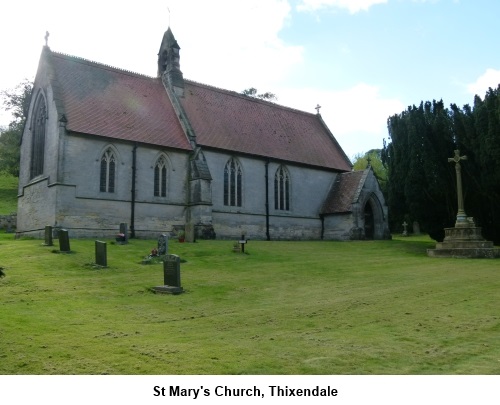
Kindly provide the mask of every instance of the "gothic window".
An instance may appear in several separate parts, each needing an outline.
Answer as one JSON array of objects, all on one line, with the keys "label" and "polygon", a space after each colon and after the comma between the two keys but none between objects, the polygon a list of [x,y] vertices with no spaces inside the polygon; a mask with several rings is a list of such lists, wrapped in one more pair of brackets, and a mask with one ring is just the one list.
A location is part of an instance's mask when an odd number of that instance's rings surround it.
[{"label": "gothic window", "polygon": [[114,193],[115,189],[115,175],[116,159],[115,154],[111,148],[108,148],[103,154],[101,158],[100,167],[100,191],[105,192]]},{"label": "gothic window", "polygon": [[45,139],[47,112],[44,97],[40,95],[38,98],[34,111],[34,119],[32,129],[32,137],[31,160],[30,174],[32,179],[37,176],[43,174],[44,159]]},{"label": "gothic window", "polygon": [[224,170],[224,205],[229,206],[242,206],[242,172],[240,164],[232,157],[226,164]]},{"label": "gothic window", "polygon": [[287,211],[290,210],[290,178],[289,174],[287,170],[284,166],[280,166],[276,172],[274,184],[275,184],[275,210],[283,210]]},{"label": "gothic window", "polygon": [[167,181],[167,164],[166,160],[164,156],[160,156],[155,165],[154,170],[154,196],[162,197],[166,197]]}]

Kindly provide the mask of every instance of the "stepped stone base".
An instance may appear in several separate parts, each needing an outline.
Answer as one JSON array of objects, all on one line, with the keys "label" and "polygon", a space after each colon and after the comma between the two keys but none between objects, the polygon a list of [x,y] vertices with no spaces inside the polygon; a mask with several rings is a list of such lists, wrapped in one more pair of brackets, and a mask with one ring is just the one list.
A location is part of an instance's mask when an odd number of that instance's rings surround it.
[{"label": "stepped stone base", "polygon": [[445,237],[442,243],[436,243],[436,249],[427,249],[428,256],[433,257],[477,258],[500,258],[500,248],[495,247],[491,241],[486,241],[482,236],[480,227],[471,226],[465,227],[445,228]]}]

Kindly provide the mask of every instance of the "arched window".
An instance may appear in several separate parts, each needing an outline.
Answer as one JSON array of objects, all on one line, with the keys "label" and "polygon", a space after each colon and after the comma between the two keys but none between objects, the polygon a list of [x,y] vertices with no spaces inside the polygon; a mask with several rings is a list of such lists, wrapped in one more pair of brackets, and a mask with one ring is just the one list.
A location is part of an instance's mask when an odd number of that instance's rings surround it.
[{"label": "arched window", "polygon": [[114,153],[112,149],[108,148],[103,154],[101,158],[100,171],[100,192],[106,192],[113,193],[115,190],[115,174],[116,158]]},{"label": "arched window", "polygon": [[224,205],[229,206],[242,206],[242,172],[240,164],[233,157],[225,164],[224,175]]},{"label": "arched window", "polygon": [[166,160],[164,156],[160,156],[157,161],[154,168],[154,196],[166,197],[167,183],[167,164]]},{"label": "arched window", "polygon": [[280,166],[276,172],[274,184],[275,184],[275,210],[290,210],[290,178],[289,174],[287,170],[284,166]]},{"label": "arched window", "polygon": [[32,179],[37,176],[43,174],[44,162],[45,137],[47,114],[46,104],[43,96],[39,94],[34,110],[34,117],[32,129],[32,137],[31,160],[30,174]]}]

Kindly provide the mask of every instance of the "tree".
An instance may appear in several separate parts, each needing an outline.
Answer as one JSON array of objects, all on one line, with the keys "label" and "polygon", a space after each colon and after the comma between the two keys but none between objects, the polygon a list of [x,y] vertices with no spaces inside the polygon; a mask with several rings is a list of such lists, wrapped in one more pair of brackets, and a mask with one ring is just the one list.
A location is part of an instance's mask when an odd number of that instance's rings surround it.
[{"label": "tree", "polygon": [[17,177],[19,176],[20,152],[20,141],[23,127],[20,123],[12,122],[7,129],[4,130],[0,129],[0,172],[5,172]]},{"label": "tree", "polygon": [[4,109],[11,112],[14,118],[7,128],[0,128],[0,171],[5,171],[17,177],[19,173],[20,142],[25,123],[28,113],[33,85],[34,84],[26,79],[13,90],[5,90],[0,92],[1,99],[2,97]]},{"label": "tree", "polygon": [[21,83],[16,86],[15,89],[1,91],[0,96],[3,100],[4,110],[11,111],[15,122],[22,122],[23,124],[27,116],[31,99],[31,95],[34,84],[27,79],[24,79]]},{"label": "tree", "polygon": [[388,128],[391,141],[388,145],[384,143],[382,158],[388,169],[388,202],[393,227],[398,226],[404,221],[418,221],[423,229],[427,231],[432,238],[439,240],[444,239],[444,228],[453,225],[453,212],[457,211],[453,206],[454,200],[452,191],[454,186],[453,167],[447,163],[447,159],[452,153],[455,148],[449,113],[444,107],[443,102],[434,100],[433,102],[421,102],[419,106],[411,106],[405,111],[388,119]]},{"label": "tree", "polygon": [[240,93],[246,96],[257,98],[264,100],[271,101],[277,101],[277,96],[273,93],[269,92],[261,93],[263,94],[258,94],[258,92],[256,88],[252,87],[249,88],[244,90]]},{"label": "tree", "polygon": [[388,119],[389,142],[383,144],[382,159],[388,170],[388,185],[387,189],[391,223],[393,228],[404,221],[415,220],[419,221],[422,229],[428,232],[433,239],[442,240],[444,236],[444,227],[454,227],[457,211],[456,178],[454,167],[448,160],[456,149],[469,158],[462,165],[462,179],[465,210],[468,216],[474,217],[477,226],[481,226],[484,236],[496,243],[500,242],[500,153],[500,85],[496,90],[489,89],[484,98],[475,97],[473,108],[466,104],[462,109],[453,104],[447,110],[442,101],[422,102],[418,107],[414,106]]}]

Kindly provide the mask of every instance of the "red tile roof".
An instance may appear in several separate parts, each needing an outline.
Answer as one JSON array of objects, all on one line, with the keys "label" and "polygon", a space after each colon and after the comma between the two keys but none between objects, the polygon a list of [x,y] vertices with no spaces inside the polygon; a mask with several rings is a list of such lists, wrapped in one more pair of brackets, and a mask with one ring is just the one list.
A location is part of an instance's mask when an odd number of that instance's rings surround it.
[{"label": "red tile roof", "polygon": [[67,129],[71,131],[151,144],[168,147],[191,150],[191,146],[186,137],[160,79],[145,76],[114,68],[86,60],[49,51],[49,62],[53,67],[64,112],[68,121]]},{"label": "red tile roof", "polygon": [[[185,80],[185,97],[179,100],[196,135],[198,144],[202,146],[327,168],[342,171],[351,171],[349,160],[319,115],[300,111],[228,91]],[[79,58],[53,52],[47,49],[46,54],[54,70],[55,84],[67,121],[67,129],[71,131],[188,150],[192,148],[179,122],[178,118],[161,80],[111,67]]]},{"label": "red tile roof", "polygon": [[196,134],[198,144],[203,146],[267,157],[282,160],[346,171],[351,171],[350,162],[318,115],[300,111],[228,91],[186,80],[184,97],[180,101]]},{"label": "red tile roof", "polygon": [[352,204],[358,200],[360,187],[362,187],[365,179],[365,171],[361,170],[357,171],[344,173],[339,173],[336,177],[335,181],[331,188],[323,206],[320,212],[322,214],[347,213],[352,211]]}]

